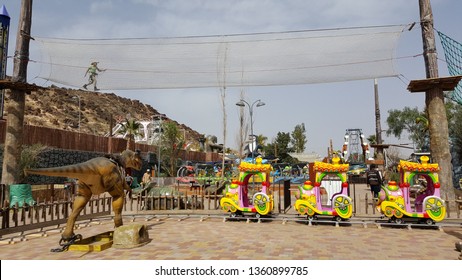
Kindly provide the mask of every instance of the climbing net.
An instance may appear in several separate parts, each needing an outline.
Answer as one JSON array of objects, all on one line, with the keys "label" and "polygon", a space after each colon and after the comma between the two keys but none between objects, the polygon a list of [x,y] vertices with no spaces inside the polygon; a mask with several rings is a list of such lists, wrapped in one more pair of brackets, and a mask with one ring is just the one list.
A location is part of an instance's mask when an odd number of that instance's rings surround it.
[{"label": "climbing net", "polygon": [[[446,35],[439,31],[437,31],[444,51],[445,57],[448,67],[449,74],[453,76],[462,75],[462,44],[458,42]],[[459,83],[452,93],[451,91],[448,95],[449,98],[462,105],[462,85]]]},{"label": "climbing net", "polygon": [[88,76],[83,76],[92,62],[98,62],[98,68],[105,71],[97,72],[98,88],[111,90],[183,88],[289,85],[346,81],[397,76],[393,66],[394,50],[405,25],[383,26],[249,34],[233,35],[166,38],[114,39],[60,39],[35,37],[41,51],[41,69],[39,78],[69,86],[81,87],[88,82]]}]

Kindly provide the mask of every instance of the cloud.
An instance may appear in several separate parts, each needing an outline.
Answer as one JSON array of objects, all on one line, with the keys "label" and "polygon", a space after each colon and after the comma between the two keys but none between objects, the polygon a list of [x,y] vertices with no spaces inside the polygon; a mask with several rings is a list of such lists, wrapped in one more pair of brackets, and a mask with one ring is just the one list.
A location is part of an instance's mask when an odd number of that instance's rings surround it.
[{"label": "cloud", "polygon": [[98,0],[100,1],[92,2],[89,9],[92,15],[93,14],[94,16],[98,16],[102,13],[107,13],[112,11],[114,7],[114,1],[108,0],[104,1]]}]

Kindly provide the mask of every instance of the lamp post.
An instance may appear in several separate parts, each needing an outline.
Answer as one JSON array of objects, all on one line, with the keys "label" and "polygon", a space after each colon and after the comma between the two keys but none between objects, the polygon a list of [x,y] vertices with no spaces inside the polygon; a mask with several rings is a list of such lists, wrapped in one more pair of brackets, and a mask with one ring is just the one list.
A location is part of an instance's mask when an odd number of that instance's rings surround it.
[{"label": "lamp post", "polygon": [[[256,138],[253,132],[253,111],[255,104],[257,108],[265,105],[265,103],[260,100],[261,99],[257,100],[251,104],[242,99],[240,101],[235,104],[240,107],[245,107],[246,104],[249,108],[250,121],[251,131],[251,136],[253,142],[254,138],[256,142]],[[254,146],[252,150],[251,155],[252,163],[254,160],[254,151],[256,147],[256,145]]]},{"label": "lamp post", "polygon": [[160,186],[160,181],[159,183],[160,178],[161,164],[161,143],[162,129],[161,124],[162,126],[162,117],[166,115],[160,114],[158,115],[154,115],[153,118],[153,123],[155,118],[158,118],[158,125],[159,129],[158,134],[158,144],[157,142],[158,148],[158,158],[157,175],[157,185]]},{"label": "lamp post", "polygon": [[78,99],[78,104],[79,108],[78,115],[78,124],[79,134],[81,131],[81,99],[79,95],[76,95],[71,98],[76,99]]}]

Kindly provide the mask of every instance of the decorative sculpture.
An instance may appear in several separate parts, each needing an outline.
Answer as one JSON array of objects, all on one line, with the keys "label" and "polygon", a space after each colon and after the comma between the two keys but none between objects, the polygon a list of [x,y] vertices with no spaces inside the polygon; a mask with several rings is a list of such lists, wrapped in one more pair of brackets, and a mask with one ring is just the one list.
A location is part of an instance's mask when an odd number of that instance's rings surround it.
[{"label": "decorative sculpture", "polygon": [[136,170],[140,170],[142,165],[142,160],[139,151],[135,152],[126,150],[119,155],[114,157],[97,157],[82,163],[52,168],[29,169],[25,170],[26,174],[32,174],[49,176],[74,178],[78,179],[77,184],[77,192],[73,203],[72,212],[68,218],[66,228],[63,233],[60,242],[60,246],[63,243],[72,243],[81,236],[75,235],[74,230],[75,221],[92,196],[107,192],[112,196],[113,200],[112,204],[114,213],[114,219],[115,227],[123,226],[122,216],[122,212],[125,195],[124,190],[131,191],[125,179],[125,169],[132,168]]}]

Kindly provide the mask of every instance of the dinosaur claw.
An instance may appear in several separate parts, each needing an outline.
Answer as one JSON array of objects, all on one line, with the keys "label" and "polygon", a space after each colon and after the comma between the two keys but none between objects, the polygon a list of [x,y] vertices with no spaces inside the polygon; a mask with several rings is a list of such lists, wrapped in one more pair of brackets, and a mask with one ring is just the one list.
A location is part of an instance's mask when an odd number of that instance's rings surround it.
[{"label": "dinosaur claw", "polygon": [[64,246],[72,244],[76,242],[77,241],[81,241],[82,239],[82,235],[80,234],[75,235],[75,233],[73,236],[65,238],[66,237],[62,237],[59,242],[60,247],[61,246]]}]

